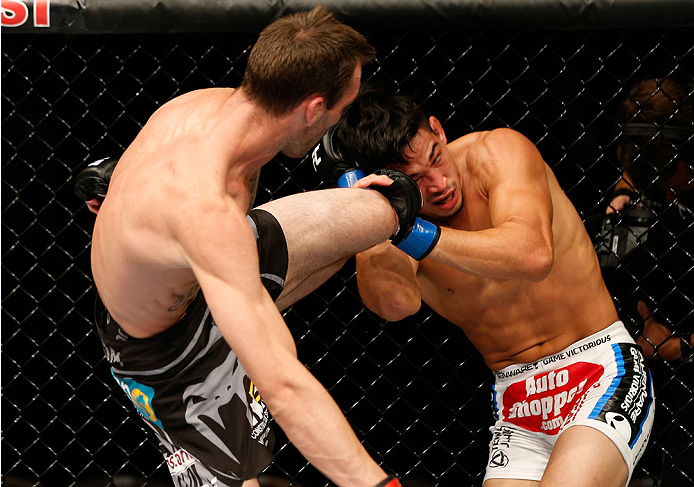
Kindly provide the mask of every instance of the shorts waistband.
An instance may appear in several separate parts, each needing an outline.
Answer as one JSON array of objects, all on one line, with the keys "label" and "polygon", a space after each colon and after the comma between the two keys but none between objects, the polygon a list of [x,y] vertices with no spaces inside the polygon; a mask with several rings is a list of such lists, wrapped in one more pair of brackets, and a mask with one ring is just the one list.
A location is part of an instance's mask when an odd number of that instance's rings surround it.
[{"label": "shorts waistband", "polygon": [[498,379],[502,379],[516,376],[528,370],[539,370],[545,362],[551,363],[555,362],[554,358],[558,356],[567,355],[569,351],[580,353],[600,345],[608,341],[607,337],[609,336],[609,343],[634,343],[633,339],[622,322],[618,320],[607,327],[597,332],[575,342],[564,349],[530,363],[514,364],[503,368],[494,373]]}]

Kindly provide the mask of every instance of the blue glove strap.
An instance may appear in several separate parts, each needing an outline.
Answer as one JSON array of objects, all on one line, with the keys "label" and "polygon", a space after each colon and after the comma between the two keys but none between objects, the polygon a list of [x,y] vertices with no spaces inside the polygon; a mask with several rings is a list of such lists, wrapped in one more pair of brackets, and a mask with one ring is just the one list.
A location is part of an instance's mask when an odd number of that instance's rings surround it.
[{"label": "blue glove strap", "polygon": [[417,260],[423,259],[433,248],[438,241],[440,234],[440,230],[438,226],[432,223],[417,217],[414,224],[412,231],[399,243],[395,246]]},{"label": "blue glove strap", "polygon": [[365,176],[365,172],[360,169],[356,169],[345,173],[339,177],[338,182],[338,187],[343,188],[348,188],[353,186],[357,181]]}]

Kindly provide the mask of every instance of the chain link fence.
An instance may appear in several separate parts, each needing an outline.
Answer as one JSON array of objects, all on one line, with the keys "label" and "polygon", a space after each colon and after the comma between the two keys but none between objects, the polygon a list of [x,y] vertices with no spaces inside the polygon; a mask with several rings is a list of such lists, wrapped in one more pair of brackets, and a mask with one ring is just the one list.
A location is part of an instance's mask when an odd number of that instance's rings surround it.
[{"label": "chain link fence", "polygon": [[[72,193],[72,177],[90,160],[123,152],[155,109],[176,95],[198,88],[239,85],[254,34],[2,35],[2,476],[7,486],[107,486],[172,485],[159,453],[132,406],[111,377],[92,321],[95,292],[90,276],[89,253],[93,216]],[[678,77],[691,85],[694,80],[694,32],[688,28],[660,29],[526,30],[481,30],[364,31],[380,55],[365,70],[364,80],[415,93],[427,112],[438,116],[451,139],[472,131],[512,126],[535,142],[599,244],[600,224],[621,171],[613,150],[620,133],[613,112],[628,83],[643,78]],[[492,375],[459,329],[424,307],[417,315],[397,323],[386,323],[364,308],[358,296],[353,261],[322,287],[284,313],[298,346],[299,357],[331,392],[371,454],[411,486],[481,485],[490,440]],[[650,230],[662,227],[668,237],[664,251],[649,254],[647,265],[635,270],[622,261],[604,273],[624,320],[641,323],[634,304],[645,292],[659,317],[678,336],[689,337],[692,327],[694,257],[691,220],[675,232],[656,219]],[[657,415],[651,442],[633,478],[642,485],[692,485],[691,466],[694,462],[692,362],[651,360],[656,381]],[[258,203],[320,186],[309,162],[276,158],[262,171]],[[275,464],[268,469],[267,476],[289,478],[297,486],[329,485],[325,479],[304,460],[279,431]]]}]

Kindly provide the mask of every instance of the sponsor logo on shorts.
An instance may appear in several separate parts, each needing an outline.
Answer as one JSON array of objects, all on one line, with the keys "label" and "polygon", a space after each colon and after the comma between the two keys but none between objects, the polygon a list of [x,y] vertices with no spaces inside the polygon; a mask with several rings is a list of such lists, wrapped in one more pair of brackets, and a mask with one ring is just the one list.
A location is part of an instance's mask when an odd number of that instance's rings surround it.
[{"label": "sponsor logo on shorts", "polygon": [[489,462],[489,468],[502,468],[508,465],[509,461],[509,457],[507,455],[504,451],[498,449],[492,451],[491,458]]},{"label": "sponsor logo on shorts", "polygon": [[637,421],[643,410],[648,393],[648,376],[645,367],[645,363],[642,358],[640,352],[634,347],[629,347],[629,351],[634,364],[633,373],[626,396],[620,407],[629,417],[633,422]]},{"label": "sponsor logo on shorts", "polygon": [[498,379],[502,379],[514,377],[527,371],[539,369],[541,365],[547,365],[568,358],[574,357],[585,351],[589,350],[595,347],[611,341],[611,335],[608,335],[598,338],[590,342],[565,350],[536,362],[513,368],[511,370],[499,372],[496,375]]},{"label": "sponsor logo on shorts", "polygon": [[490,446],[489,468],[504,468],[509,464],[510,460],[508,455],[503,449],[510,449],[510,444],[513,434],[513,430],[503,427],[493,430],[493,437]]},{"label": "sponsor logo on shorts", "polygon": [[107,360],[110,364],[114,364],[122,366],[123,364],[121,359],[120,352],[117,352],[112,348],[103,344],[104,353]]},{"label": "sponsor logo on shorts", "polygon": [[625,440],[625,441],[629,442],[631,438],[631,427],[626,417],[618,413],[610,412],[605,413],[605,421],[621,435]]},{"label": "sponsor logo on shorts", "polygon": [[185,449],[180,449],[170,455],[165,455],[165,461],[170,473],[174,477],[181,474],[196,463],[196,459],[190,455]]},{"label": "sponsor logo on shorts", "polygon": [[513,383],[506,390],[503,395],[503,411],[505,420],[529,431],[542,432],[549,434],[556,434],[569,417],[575,415],[591,387],[599,385],[598,381],[605,370],[602,365],[585,362],[577,362],[566,367],[535,375],[524,380]]},{"label": "sponsor logo on shorts", "polygon": [[590,416],[603,421],[616,430],[632,448],[641,433],[641,425],[645,419],[652,401],[650,378],[645,361],[639,349],[631,344],[613,345],[618,360],[621,360],[621,374],[615,379],[602,400],[598,404]]},{"label": "sponsor logo on shorts", "polygon": [[131,379],[121,378],[116,376],[112,369],[112,374],[115,379],[135,406],[139,414],[148,421],[156,425],[163,430],[163,426],[153,409],[152,403],[155,393],[153,388],[139,383]]},{"label": "sponsor logo on shorts", "polygon": [[269,413],[267,408],[262,400],[258,390],[253,381],[250,381],[248,392],[250,397],[249,402],[249,407],[251,412],[252,422],[251,426],[252,426],[251,438],[264,445],[267,445],[267,438],[270,432],[270,428],[268,427],[269,417]]}]

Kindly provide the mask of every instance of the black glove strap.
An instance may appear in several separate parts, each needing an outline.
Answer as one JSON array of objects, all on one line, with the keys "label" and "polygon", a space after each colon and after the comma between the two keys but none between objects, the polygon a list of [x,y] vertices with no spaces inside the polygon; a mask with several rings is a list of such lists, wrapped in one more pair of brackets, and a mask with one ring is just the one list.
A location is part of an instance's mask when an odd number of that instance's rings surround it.
[{"label": "black glove strap", "polygon": [[397,478],[391,475],[379,483],[375,486],[373,487],[401,487],[401,485],[397,479]]}]

